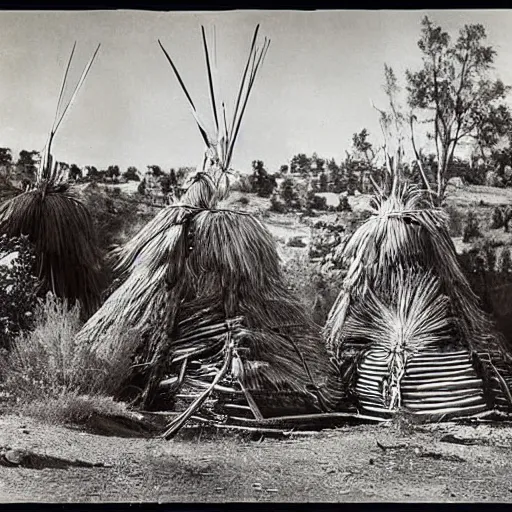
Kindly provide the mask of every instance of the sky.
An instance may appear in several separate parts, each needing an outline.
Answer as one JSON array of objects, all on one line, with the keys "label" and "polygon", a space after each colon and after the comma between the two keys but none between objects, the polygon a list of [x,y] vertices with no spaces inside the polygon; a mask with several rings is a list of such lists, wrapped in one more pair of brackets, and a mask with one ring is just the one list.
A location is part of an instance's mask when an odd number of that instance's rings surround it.
[{"label": "sky", "polygon": [[[233,157],[232,168],[248,171],[254,159],[261,159],[272,172],[298,152],[341,159],[350,147],[352,134],[366,127],[374,143],[381,144],[378,116],[371,104],[386,107],[385,97],[382,89],[384,64],[392,65],[403,86],[405,69],[419,69],[422,59],[417,45],[421,19],[425,14],[455,37],[463,24],[482,23],[486,29],[489,43],[498,51],[494,72],[507,84],[512,84],[512,67],[509,62],[512,51],[512,10],[418,11],[314,11],[150,12],[140,11],[0,12],[0,146],[11,148],[15,155],[21,149],[43,150],[53,121],[59,90],[73,43],[77,40],[77,49],[69,74],[70,87],[77,82],[85,65],[99,42],[101,48],[88,76],[55,137],[53,152],[56,160],[104,168],[115,163],[123,169],[132,164],[142,170],[155,163],[165,169],[187,165],[197,166],[202,159],[203,143],[182,92],[157,43],[159,38],[173,58],[202,116],[211,119],[200,27],[203,23],[210,36],[215,26],[219,85],[229,113],[232,109],[255,26],[260,23],[260,36],[268,36],[272,42],[249,102]],[[65,99],[72,93],[68,86]]]}]

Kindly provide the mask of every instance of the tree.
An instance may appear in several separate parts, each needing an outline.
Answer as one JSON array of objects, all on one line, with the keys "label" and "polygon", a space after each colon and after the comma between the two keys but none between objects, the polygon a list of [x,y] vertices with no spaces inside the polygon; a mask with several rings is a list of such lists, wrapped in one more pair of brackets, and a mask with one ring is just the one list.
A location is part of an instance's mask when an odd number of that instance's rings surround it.
[{"label": "tree", "polygon": [[71,164],[70,168],[69,169],[69,177],[71,180],[75,180],[75,181],[82,178],[82,170],[75,164]]},{"label": "tree", "polygon": [[327,192],[328,181],[327,176],[325,172],[322,172],[319,176],[319,191],[322,192]]},{"label": "tree", "polygon": [[162,192],[164,196],[167,196],[173,189],[170,176],[168,175],[162,175],[159,181],[161,189]]},{"label": "tree", "polygon": [[312,173],[314,177],[318,176],[318,174],[324,171],[325,161],[326,163],[325,159],[319,157],[316,153],[316,152],[312,154],[311,163],[315,165],[313,166],[312,164]]},{"label": "tree", "polygon": [[270,175],[269,174],[264,167],[264,162],[260,160],[256,160],[252,162],[253,173],[250,178],[252,190],[256,192],[258,196],[263,197],[270,197],[272,193],[277,186],[277,183],[275,177]]},{"label": "tree", "polygon": [[145,195],[146,193],[146,181],[144,178],[139,184],[137,190],[140,195]]},{"label": "tree", "polygon": [[164,175],[164,173],[159,165],[149,165],[148,168],[148,170],[152,173],[155,178],[157,178],[163,175]]},{"label": "tree", "polygon": [[128,181],[140,181],[140,177],[137,168],[133,166],[129,166],[123,175],[124,178]]},{"label": "tree", "polygon": [[368,129],[364,128],[358,133],[354,133],[352,139],[352,143],[354,148],[356,152],[363,156],[368,163],[372,162],[376,155],[372,143],[368,141],[369,135]]},{"label": "tree", "polygon": [[114,181],[115,180],[120,176],[120,170],[118,165],[110,165],[107,169],[105,175],[106,173],[106,177]]},{"label": "tree", "polygon": [[100,175],[98,169],[94,166],[86,166],[85,168],[87,172],[87,178],[90,180],[95,180],[99,179]]},{"label": "tree", "polygon": [[10,148],[0,148],[0,167],[10,167],[12,164],[12,153]]},{"label": "tree", "polygon": [[40,159],[40,155],[38,151],[33,151],[21,150],[16,165],[19,171],[24,174],[31,177],[35,176]]},{"label": "tree", "polygon": [[171,187],[176,188],[174,187],[178,186],[178,180],[175,169],[173,168],[170,169],[169,178]]},{"label": "tree", "polygon": [[312,165],[312,160],[304,154],[297,154],[291,159],[290,166],[290,172],[293,174],[298,174],[302,176],[306,176],[310,174]]},{"label": "tree", "polygon": [[[409,107],[424,114],[422,120],[431,126],[429,136],[435,144],[436,156],[436,182],[437,204],[441,203],[444,197],[448,179],[447,172],[454,157],[455,150],[462,140],[470,138],[479,145],[488,145],[509,126],[510,114],[503,101],[509,89],[499,80],[494,80],[488,77],[497,52],[491,47],[485,45],[486,33],[484,28],[481,24],[466,25],[462,28],[456,41],[452,42],[448,34],[426,17],[422,20],[422,29],[418,45],[423,55],[423,64],[420,71],[406,71]],[[415,113],[411,118],[411,129],[418,118]]]},{"label": "tree", "polygon": [[366,184],[366,175],[372,176],[373,165],[376,155],[376,153],[371,142],[368,139],[370,134],[366,128],[364,128],[358,133],[354,133],[352,137],[352,145],[353,147],[355,160],[357,164],[359,175],[359,187],[361,191],[364,191]]}]

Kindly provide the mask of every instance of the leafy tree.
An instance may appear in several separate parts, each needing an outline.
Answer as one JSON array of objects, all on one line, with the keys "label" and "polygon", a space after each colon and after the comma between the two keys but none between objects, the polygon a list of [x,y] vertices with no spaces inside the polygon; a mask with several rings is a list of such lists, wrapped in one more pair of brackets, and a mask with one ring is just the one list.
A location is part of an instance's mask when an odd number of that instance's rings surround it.
[{"label": "leafy tree", "polygon": [[305,154],[301,153],[296,155],[291,159],[290,166],[290,172],[293,174],[298,174],[302,176],[307,176],[311,173],[312,163],[312,159],[308,157]]},{"label": "leafy tree", "polygon": [[482,236],[478,219],[477,215],[473,211],[469,211],[466,218],[466,221],[463,232],[463,240],[462,238],[463,243],[468,243],[475,238],[483,237]]},{"label": "leafy tree", "polygon": [[164,173],[160,166],[156,165],[150,165],[149,164],[148,169],[153,175],[156,179],[157,178],[161,176],[165,174]]},{"label": "leafy tree", "polygon": [[35,176],[40,159],[40,155],[38,151],[34,151],[20,150],[19,157],[16,163],[16,166],[20,172],[30,177]]},{"label": "leafy tree", "polygon": [[191,167],[180,167],[177,172],[176,175],[177,180],[179,186],[183,186],[185,183],[189,174],[195,170]]},{"label": "leafy tree", "polygon": [[27,237],[11,238],[4,234],[0,238],[0,281],[2,285],[0,289],[0,348],[9,348],[18,334],[31,328],[33,323],[33,315],[37,302],[36,295],[39,282],[33,274],[35,266],[35,260],[34,249]]},{"label": "leafy tree", "polygon": [[338,166],[334,159],[330,159],[327,163],[327,191],[336,193],[340,193],[341,191],[345,190],[346,186],[346,180],[344,176],[344,171],[342,167]]},{"label": "leafy tree", "polygon": [[10,148],[0,148],[0,166],[10,167],[13,163],[12,158],[12,153]]},{"label": "leafy tree", "polygon": [[510,249],[508,247],[504,247],[501,254],[500,263],[499,268],[500,266],[500,271],[505,274],[509,274],[512,270],[512,261]]},{"label": "leafy tree", "polygon": [[279,171],[277,172],[281,175],[285,175],[288,174],[289,168],[289,166],[285,164],[281,165]]},{"label": "leafy tree", "polygon": [[140,177],[137,168],[133,166],[129,166],[123,175],[124,178],[128,181],[140,181]]},{"label": "leafy tree", "polygon": [[146,193],[146,181],[144,178],[139,184],[137,190],[140,195],[145,195]]},{"label": "leafy tree", "polygon": [[[493,80],[489,76],[496,54],[492,47],[485,44],[486,34],[484,27],[480,24],[466,25],[461,29],[456,40],[452,41],[448,33],[425,17],[422,21],[422,29],[418,45],[423,55],[423,63],[420,71],[406,71],[408,98],[408,102],[411,108],[424,114],[422,121],[428,122],[432,128],[428,136],[434,141],[436,153],[436,182],[437,202],[441,203],[445,195],[448,178],[448,170],[454,157],[455,150],[462,140],[470,138],[479,145],[490,145],[510,124],[510,114],[503,101],[509,89],[499,80]],[[411,118],[411,129],[416,118],[414,114]]]},{"label": "leafy tree", "polygon": [[256,192],[256,194],[261,197],[270,197],[277,185],[275,177],[270,175],[269,174],[264,167],[264,163],[260,160],[256,160],[252,162],[253,175],[250,177],[252,189]]},{"label": "leafy tree", "polygon": [[325,159],[321,158],[315,153],[313,153],[311,160],[312,166],[311,165],[312,169],[311,168],[312,175],[316,177],[319,174],[324,171],[324,167],[326,162]]},{"label": "leafy tree", "polygon": [[99,180],[100,174],[98,170],[95,166],[86,166],[85,168],[87,172],[87,179],[93,181]]},{"label": "leafy tree", "polygon": [[105,173],[107,178],[108,178],[112,180],[119,178],[120,174],[120,170],[118,165],[110,165],[107,169]]},{"label": "leafy tree", "polygon": [[307,194],[293,178],[285,178],[281,184],[279,194],[282,200],[287,208],[296,209],[300,209],[306,206],[307,200]]},{"label": "leafy tree", "polygon": [[[353,158],[355,166],[359,175],[359,182],[358,186],[362,192],[364,191],[366,184],[366,176],[372,176],[374,169],[373,163],[376,157],[376,153],[371,142],[368,139],[370,134],[366,128],[364,128],[358,133],[354,133],[352,137],[352,144],[354,153]],[[356,170],[353,166],[352,170]]]},{"label": "leafy tree", "polygon": [[328,180],[327,176],[325,172],[321,172],[319,176],[319,185],[318,183],[319,191],[322,192],[327,192]]},{"label": "leafy tree", "polygon": [[173,168],[170,169],[169,178],[171,187],[175,188],[178,184],[178,180],[175,169]]},{"label": "leafy tree", "polygon": [[162,193],[166,196],[172,191],[174,187],[173,187],[171,179],[169,175],[164,174],[160,179],[159,181]]},{"label": "leafy tree", "polygon": [[368,129],[364,128],[358,133],[354,133],[352,139],[352,143],[354,148],[356,152],[360,153],[365,159],[368,163],[372,162],[376,155],[375,151],[371,142],[368,141],[369,135]]},{"label": "leafy tree", "polygon": [[82,178],[82,171],[76,164],[72,164],[69,168],[69,178],[73,180],[77,180]]}]

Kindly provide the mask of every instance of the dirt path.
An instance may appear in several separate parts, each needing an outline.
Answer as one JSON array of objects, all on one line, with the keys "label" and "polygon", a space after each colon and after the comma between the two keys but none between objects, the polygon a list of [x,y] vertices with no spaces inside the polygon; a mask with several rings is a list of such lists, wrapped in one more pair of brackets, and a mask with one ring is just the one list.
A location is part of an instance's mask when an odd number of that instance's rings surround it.
[{"label": "dirt path", "polygon": [[[3,415],[0,419],[0,446],[32,450],[36,453],[69,459],[104,464],[109,467],[54,469],[34,469],[0,467],[0,501],[77,502],[112,501],[208,502],[247,501],[299,502],[310,501],[512,501],[512,427],[458,426],[451,424],[417,428],[413,431],[384,426],[355,426],[284,440],[247,441],[235,436],[203,439],[178,439],[168,442],[158,439],[129,439],[97,436],[59,427],[52,427],[24,418]],[[445,435],[454,435],[478,443],[470,446],[441,441]]]}]

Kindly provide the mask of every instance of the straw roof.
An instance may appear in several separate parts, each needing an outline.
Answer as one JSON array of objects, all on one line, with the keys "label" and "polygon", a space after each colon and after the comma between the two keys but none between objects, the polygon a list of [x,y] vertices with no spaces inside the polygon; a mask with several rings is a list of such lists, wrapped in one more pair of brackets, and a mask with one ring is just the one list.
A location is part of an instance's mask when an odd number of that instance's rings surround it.
[{"label": "straw roof", "polygon": [[64,174],[57,162],[54,162],[51,152],[52,142],[64,118],[83,83],[99,50],[99,45],[85,68],[68,102],[64,102],[63,97],[76,46],[75,42],[64,76],[58,101],[55,117],[36,177],[36,182],[32,187],[0,205],[0,232],[12,236],[27,235],[36,248],[36,275],[40,278],[42,291],[52,290],[57,296],[80,301],[84,315],[88,316],[99,306],[100,296],[104,283],[101,267],[101,256],[97,247],[92,219],[86,207],[68,185]]},{"label": "straw roof", "polygon": [[[337,393],[337,373],[321,341],[320,330],[305,312],[299,300],[289,293],[282,274],[275,243],[266,227],[255,217],[246,213],[221,209],[217,207],[228,191],[227,174],[242,116],[257,73],[270,42],[266,39],[261,48],[256,45],[258,27],[254,34],[230,129],[225,116],[225,106],[215,98],[209,64],[208,46],[202,29],[213,110],[219,120],[217,137],[208,136],[195,111],[194,105],[172,60],[161,46],[181,85],[191,106],[206,147],[204,161],[180,202],[165,208],[129,242],[112,255],[115,269],[123,282],[78,334],[80,338],[108,357],[109,341],[120,328],[139,331],[141,344],[135,358],[134,374],[127,376],[127,384],[137,382],[143,391],[136,396],[143,407],[157,406],[159,392],[172,397],[179,390],[212,388],[212,376],[228,387],[233,381],[247,394],[251,406],[270,414],[285,410],[311,411],[332,408],[341,398]],[[222,118],[217,110],[221,104]],[[166,382],[173,385],[164,389]]]},{"label": "straw roof", "polygon": [[[345,383],[365,410],[379,413],[392,412],[403,406],[421,414],[471,414],[489,409],[497,400],[510,395],[512,360],[501,338],[495,331],[492,323],[479,307],[479,299],[473,292],[458,263],[455,248],[448,232],[446,212],[438,208],[422,208],[422,191],[407,185],[399,185],[395,178],[391,194],[378,193],[373,202],[373,215],[356,231],[343,250],[342,256],[348,267],[345,282],[325,326],[325,336],[329,348],[335,351],[343,368],[348,368]],[[464,396],[450,405],[450,393],[462,387]],[[428,389],[427,395],[417,394],[419,389]]]}]

